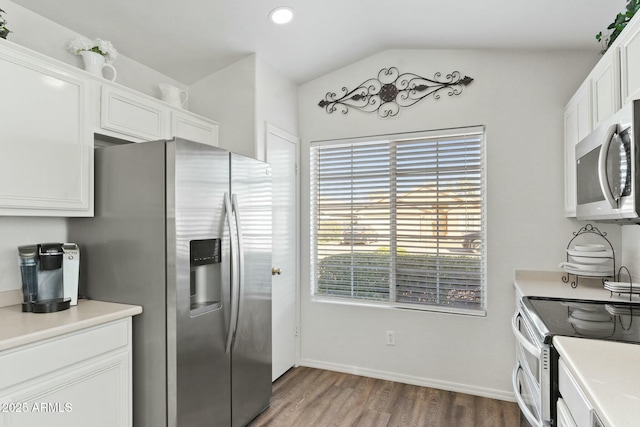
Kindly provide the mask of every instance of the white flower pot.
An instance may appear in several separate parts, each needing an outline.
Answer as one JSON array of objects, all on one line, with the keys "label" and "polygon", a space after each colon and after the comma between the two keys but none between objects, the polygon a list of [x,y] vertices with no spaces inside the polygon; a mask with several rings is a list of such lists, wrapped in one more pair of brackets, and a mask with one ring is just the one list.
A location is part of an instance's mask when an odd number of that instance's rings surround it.
[{"label": "white flower pot", "polygon": [[[106,62],[104,56],[95,52],[89,51],[81,51],[80,54],[83,60],[84,64],[84,69],[89,72],[93,74],[101,77],[106,78],[111,81],[115,81],[117,74],[116,69],[111,65]],[[105,68],[111,70],[111,78],[104,76],[103,72]]]}]

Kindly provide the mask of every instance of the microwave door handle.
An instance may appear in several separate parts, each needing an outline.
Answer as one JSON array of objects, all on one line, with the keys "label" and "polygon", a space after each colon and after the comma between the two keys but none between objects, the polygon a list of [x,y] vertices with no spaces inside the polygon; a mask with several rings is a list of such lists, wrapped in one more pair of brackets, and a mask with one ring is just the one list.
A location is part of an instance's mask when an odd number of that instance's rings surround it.
[{"label": "microwave door handle", "polygon": [[607,132],[607,136],[600,150],[598,166],[598,177],[602,193],[607,201],[614,209],[618,208],[618,203],[610,189],[606,169],[606,164],[608,151],[613,139],[620,136],[616,133],[617,129],[617,125],[612,125]]}]

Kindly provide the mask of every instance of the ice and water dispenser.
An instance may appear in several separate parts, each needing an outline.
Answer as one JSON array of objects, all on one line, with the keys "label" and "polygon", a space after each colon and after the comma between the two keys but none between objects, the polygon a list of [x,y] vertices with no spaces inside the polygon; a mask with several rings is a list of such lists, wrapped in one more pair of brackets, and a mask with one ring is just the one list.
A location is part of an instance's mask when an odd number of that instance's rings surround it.
[{"label": "ice and water dispenser", "polygon": [[190,311],[191,315],[195,315],[220,308],[222,304],[221,261],[221,239],[208,239],[204,240],[194,240],[190,241]]},{"label": "ice and water dispenser", "polygon": [[19,258],[22,282],[23,297],[22,312],[46,313],[64,310],[77,303],[79,267],[79,247],[73,243],[42,243],[22,246],[18,247]]}]

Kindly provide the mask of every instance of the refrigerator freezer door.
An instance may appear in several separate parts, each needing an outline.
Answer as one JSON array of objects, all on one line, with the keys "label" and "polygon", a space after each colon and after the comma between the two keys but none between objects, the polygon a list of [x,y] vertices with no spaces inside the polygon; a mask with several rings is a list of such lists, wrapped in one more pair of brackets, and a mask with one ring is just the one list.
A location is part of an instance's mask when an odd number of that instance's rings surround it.
[{"label": "refrigerator freezer door", "polygon": [[230,356],[224,351],[227,337],[229,294],[229,237],[225,217],[224,196],[229,188],[229,153],[206,145],[177,139],[167,143],[167,282],[168,410],[169,426],[229,426],[231,421],[230,404]]},{"label": "refrigerator freezer door", "polygon": [[232,427],[244,426],[268,406],[271,393],[271,209],[272,196],[271,191],[271,167],[266,163],[231,153],[231,188],[234,210],[240,223],[242,252],[239,256],[241,260],[239,313],[235,340],[232,347]]}]

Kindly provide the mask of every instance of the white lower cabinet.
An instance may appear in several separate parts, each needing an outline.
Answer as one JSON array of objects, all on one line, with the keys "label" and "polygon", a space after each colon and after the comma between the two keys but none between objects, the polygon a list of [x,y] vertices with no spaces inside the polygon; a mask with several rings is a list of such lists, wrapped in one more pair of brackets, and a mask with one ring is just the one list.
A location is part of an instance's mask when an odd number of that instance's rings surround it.
[{"label": "white lower cabinet", "polygon": [[593,408],[591,404],[569,370],[561,357],[558,364],[558,388],[562,398],[558,400],[562,402],[557,409],[560,413],[560,409],[564,409],[567,414],[566,419],[571,420],[574,424],[566,424],[573,427],[592,427],[592,416]]},{"label": "white lower cabinet", "polygon": [[557,416],[556,427],[577,427],[567,406],[562,398],[557,399]]},{"label": "white lower cabinet", "polygon": [[132,425],[131,386],[131,317],[41,342],[0,352],[0,427],[40,426],[55,427],[123,427]]}]

